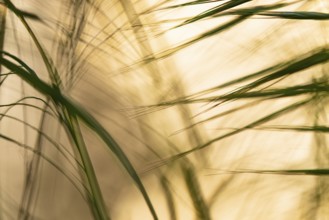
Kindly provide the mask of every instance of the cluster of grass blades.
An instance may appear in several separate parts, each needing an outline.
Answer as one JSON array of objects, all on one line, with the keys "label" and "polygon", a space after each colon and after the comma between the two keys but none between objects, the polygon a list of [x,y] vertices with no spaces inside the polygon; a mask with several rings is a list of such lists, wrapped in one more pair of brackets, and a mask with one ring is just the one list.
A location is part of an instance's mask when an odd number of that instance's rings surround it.
[{"label": "cluster of grass blades", "polygon": [[[157,1],[153,3],[145,1],[117,0],[113,1],[99,0],[60,1],[51,5],[55,9],[52,15],[35,13],[20,7],[18,1],[0,0],[0,91],[11,91],[20,95],[0,96],[0,121],[6,121],[0,130],[1,147],[15,146],[23,150],[23,178],[15,180],[21,188],[12,197],[6,179],[10,171],[0,167],[6,174],[0,180],[0,219],[45,219],[42,207],[55,203],[49,219],[161,219],[264,219],[264,212],[254,211],[258,201],[252,194],[265,198],[273,194],[272,205],[292,194],[285,192],[281,198],[275,190],[294,188],[293,195],[300,199],[306,193],[307,201],[296,205],[296,200],[285,205],[298,210],[284,217],[285,207],[277,205],[263,209],[278,214],[268,215],[268,219],[321,219],[328,214],[326,210],[328,193],[326,179],[328,174],[327,119],[328,72],[329,50],[327,39],[329,14],[324,0],[309,1],[305,0],[278,1],[230,0]],[[67,211],[68,215],[60,213],[64,208],[55,202],[40,206],[45,197],[55,194],[64,178],[81,198],[71,198],[73,203],[79,199],[91,210],[87,213],[81,203],[73,204],[78,211]],[[177,74],[185,68],[183,58],[194,57],[190,49],[200,61],[196,64],[188,60],[186,66],[196,66],[202,78],[211,78],[211,85],[197,89],[184,83],[190,72]],[[286,155],[287,148],[311,146],[300,158]],[[126,202],[142,196],[143,204],[134,217],[134,206]],[[323,34],[315,40],[304,35],[310,30]],[[307,29],[298,32],[297,37],[286,31],[295,26]],[[191,31],[186,36],[170,40],[171,34]],[[303,189],[294,189],[301,176],[306,179]],[[110,153],[109,161],[101,160],[105,145]],[[257,36],[253,21],[267,34]],[[59,201],[70,199],[63,186]],[[253,159],[254,155],[262,163],[267,162],[262,170]],[[35,1],[27,6],[44,7],[41,2]],[[48,184],[54,187],[50,193],[42,188]],[[17,133],[8,130],[3,126],[16,127]],[[130,183],[137,188],[139,196],[135,196]],[[206,168],[212,168],[211,175],[204,175]],[[230,38],[236,48],[227,47]],[[48,171],[57,172],[62,176],[58,178]],[[302,45],[291,45],[298,38]],[[23,32],[25,43],[18,40]],[[52,184],[47,178],[61,182]],[[112,159],[121,167],[115,168]],[[45,29],[50,32],[44,38]],[[250,205],[242,200],[250,199]],[[90,215],[79,214],[80,210]],[[208,176],[215,176],[212,182]],[[282,32],[281,27],[289,27]],[[303,144],[299,140],[309,141]]]}]

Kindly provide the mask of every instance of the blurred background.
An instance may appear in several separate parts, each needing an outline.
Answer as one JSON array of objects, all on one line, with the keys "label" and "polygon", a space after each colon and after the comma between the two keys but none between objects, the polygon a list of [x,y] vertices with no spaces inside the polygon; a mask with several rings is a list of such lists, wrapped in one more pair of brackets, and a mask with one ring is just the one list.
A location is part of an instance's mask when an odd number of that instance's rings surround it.
[{"label": "blurred background", "polygon": [[29,0],[0,0],[0,42],[1,52],[0,102],[0,219],[68,219],[135,219],[180,219],[271,220],[328,219],[328,173],[327,122],[328,62],[329,58],[328,37],[328,2],[324,0],[271,0],[197,0],[193,1],[143,0],[63,0],[53,1]]}]

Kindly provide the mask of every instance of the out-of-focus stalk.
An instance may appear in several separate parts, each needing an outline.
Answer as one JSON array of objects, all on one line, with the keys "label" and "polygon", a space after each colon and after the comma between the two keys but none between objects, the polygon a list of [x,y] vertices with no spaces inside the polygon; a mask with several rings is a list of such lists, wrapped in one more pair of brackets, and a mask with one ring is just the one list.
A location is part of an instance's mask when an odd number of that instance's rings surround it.
[{"label": "out-of-focus stalk", "polygon": [[[6,12],[7,10],[5,5],[4,4],[3,0],[0,0],[0,50],[3,50],[4,44],[5,33],[6,17]],[[2,69],[1,66],[0,64],[0,66],[0,74]],[[2,56],[1,54],[0,56]]]}]

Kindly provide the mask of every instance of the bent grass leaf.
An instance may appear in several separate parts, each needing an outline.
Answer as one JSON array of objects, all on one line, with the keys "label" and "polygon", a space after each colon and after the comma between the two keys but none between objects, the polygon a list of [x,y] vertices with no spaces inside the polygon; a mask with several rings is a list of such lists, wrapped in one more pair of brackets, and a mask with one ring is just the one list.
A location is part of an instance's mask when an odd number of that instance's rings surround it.
[{"label": "bent grass leaf", "polygon": [[[142,182],[127,156],[113,138],[97,120],[79,105],[72,100],[65,96],[60,92],[59,88],[49,85],[45,82],[38,78],[35,72],[29,68],[27,70],[3,57],[0,57],[0,64],[4,65],[8,69],[15,73],[42,94],[52,99],[55,105],[64,107],[71,113],[69,114],[75,115],[82,121],[104,141],[109,149],[110,149],[120,162],[134,181],[136,185],[142,194],[149,208],[154,219],[158,219],[154,209],[151,201]],[[18,58],[6,52],[1,52],[10,57],[14,57],[17,62],[23,66],[28,66]]]},{"label": "bent grass leaf", "polygon": [[[272,91],[269,93],[265,93],[261,94],[261,92],[247,93],[249,91],[257,87],[269,82],[280,79],[301,71],[312,67],[317,65],[325,63],[329,61],[329,48],[320,48],[322,49],[315,50],[303,55],[304,58],[296,58],[284,64],[284,63],[267,68],[256,73],[251,74],[209,89],[202,91],[190,96],[197,96],[230,86],[264,75],[262,78],[256,79],[252,82],[246,85],[241,87],[241,88],[226,95],[226,98],[234,99],[234,97],[247,97],[256,96],[260,97],[264,95],[268,95],[276,93],[279,93],[280,91]],[[210,100],[206,98],[204,99],[193,99],[188,97],[184,98],[184,97],[177,100],[169,101],[157,104],[151,107],[162,106],[170,106],[178,104],[188,104],[194,102],[202,102],[217,101],[221,99],[225,99],[225,96],[221,96],[216,99],[215,97]],[[326,91],[326,87],[321,87],[318,82],[313,84],[305,85],[304,91],[305,93],[308,88],[309,92],[316,88],[321,90]],[[297,89],[301,89],[298,85],[297,87],[286,88],[280,92],[287,92],[291,94],[298,93]],[[300,90],[299,93],[304,92]]]},{"label": "bent grass leaf", "polygon": [[220,96],[208,97],[200,99],[195,99],[187,100],[183,102],[179,103],[180,104],[185,103],[183,104],[194,103],[207,103],[217,101],[229,101],[233,99],[246,99],[263,98],[264,100],[273,99],[296,96],[301,95],[317,93],[328,93],[329,85],[319,83],[318,81],[314,83],[304,85],[288,87],[276,89],[259,90],[254,92],[232,93],[225,95]]},{"label": "bent grass leaf", "polygon": [[[274,5],[261,7],[256,7],[252,9],[250,9],[249,13],[245,13],[229,21],[203,33],[191,39],[184,43],[181,43],[180,45],[161,52],[155,56],[155,60],[158,59],[162,59],[172,55],[177,52],[189,46],[207,38],[216,35],[233,27],[237,25],[246,20],[252,16],[265,10],[269,10],[271,9],[285,6],[287,4],[278,4]],[[172,29],[177,28],[182,26],[188,23],[192,23],[193,22],[205,18],[203,17],[213,16],[217,13],[221,12],[220,11],[216,11],[216,13],[210,13],[210,15],[203,15],[200,17],[196,17],[186,21],[184,23],[177,26]],[[235,2],[232,1],[232,5],[229,6],[231,6],[237,4],[236,0]],[[246,0],[242,0],[241,4],[248,1]],[[150,59],[149,62],[155,61],[154,60],[154,59]],[[239,3],[240,1],[238,0]]]},{"label": "bent grass leaf", "polygon": [[[164,51],[157,54],[155,58],[158,59],[162,59],[172,55],[177,52],[191,45],[207,38],[213,36],[231,28],[239,24],[244,21],[252,15],[242,15],[244,16],[240,16],[224,24],[218,26],[204,33],[199,35],[188,41],[180,45]],[[149,60],[152,61],[154,60]]]},{"label": "bent grass leaf", "polygon": [[233,9],[223,13],[219,13],[212,16],[215,17],[217,17],[231,15],[257,15],[263,13],[267,13],[262,11],[265,11],[272,10],[280,8],[282,8],[291,4],[292,3],[277,3],[279,4],[265,5],[261,5],[252,7],[237,9]]},{"label": "bent grass leaf", "polygon": [[181,24],[176,27],[178,27],[195,22],[202,19],[207,18],[224,11],[235,7],[248,2],[253,1],[251,0],[232,0],[212,8],[192,18],[185,21]]},{"label": "bent grass leaf", "polygon": [[9,10],[13,11],[13,12],[21,17],[23,17],[35,20],[40,20],[38,21],[42,20],[35,14],[28,12],[20,10],[14,6],[14,4],[9,0],[3,0],[4,3]]}]

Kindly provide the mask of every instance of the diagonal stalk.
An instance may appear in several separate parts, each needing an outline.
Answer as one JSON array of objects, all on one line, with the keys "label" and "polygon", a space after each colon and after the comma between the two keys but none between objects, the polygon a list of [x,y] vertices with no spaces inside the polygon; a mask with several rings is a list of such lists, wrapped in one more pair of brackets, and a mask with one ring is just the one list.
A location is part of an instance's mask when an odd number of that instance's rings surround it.
[{"label": "diagonal stalk", "polygon": [[[41,157],[39,155],[35,154],[34,154],[30,162],[28,162],[27,167],[27,172],[25,178],[24,188],[22,196],[20,203],[20,206],[18,215],[18,219],[26,220],[32,218],[30,215],[32,207],[34,206],[33,201],[36,196],[36,192],[38,183],[38,175],[40,171],[40,161]],[[38,132],[36,144],[35,148],[37,152],[42,152],[42,146],[41,142],[43,137],[41,133],[44,128],[47,109],[48,108],[47,103],[48,105],[48,100],[45,104],[42,114]]]},{"label": "diagonal stalk", "polygon": [[67,122],[66,125],[74,142],[77,149],[83,165],[84,169],[84,173],[91,191],[90,206],[95,219],[104,220],[108,220],[110,219],[107,213],[106,205],[104,200],[102,194],[91,160],[85,143],[81,131],[77,116],[71,113],[67,109],[63,109],[65,121]]},{"label": "diagonal stalk", "polygon": [[144,64],[148,64],[146,67],[155,86],[157,86],[161,85],[161,76],[159,73],[157,65],[152,62],[151,63],[147,62],[155,59],[151,45],[149,41],[146,33],[143,27],[143,24],[137,13],[133,4],[130,0],[119,0],[127,17],[134,34],[138,43],[138,46],[144,62]]},{"label": "diagonal stalk", "polygon": [[[154,88],[165,90],[164,83],[160,69],[147,35],[144,29],[142,20],[140,18],[131,0],[119,0],[127,17],[134,34],[144,62],[152,80]],[[180,165],[183,172],[184,178],[183,178],[190,193],[197,215],[202,217],[202,219],[210,219],[210,214],[208,209],[206,208],[204,199],[201,190],[198,186],[197,178],[190,178],[193,174],[194,170],[192,165],[186,157]],[[192,113],[188,106],[182,105],[178,107],[179,111],[179,116],[182,120],[185,126],[189,126],[194,123],[191,120]],[[197,128],[193,128],[187,134],[189,143],[192,145],[202,145],[203,139],[201,133]],[[184,96],[185,92],[181,85],[178,86],[177,81],[171,79],[171,82],[174,86],[174,93]],[[197,155],[199,161],[205,162],[201,154]],[[169,204],[168,208],[170,212],[174,211],[174,207]],[[170,198],[166,193],[167,203],[171,203]],[[164,98],[158,95],[155,99],[160,100]],[[171,213],[174,220],[175,213]],[[148,135],[146,133],[145,137],[149,139]],[[199,198],[196,200],[193,198],[195,197]]]}]

